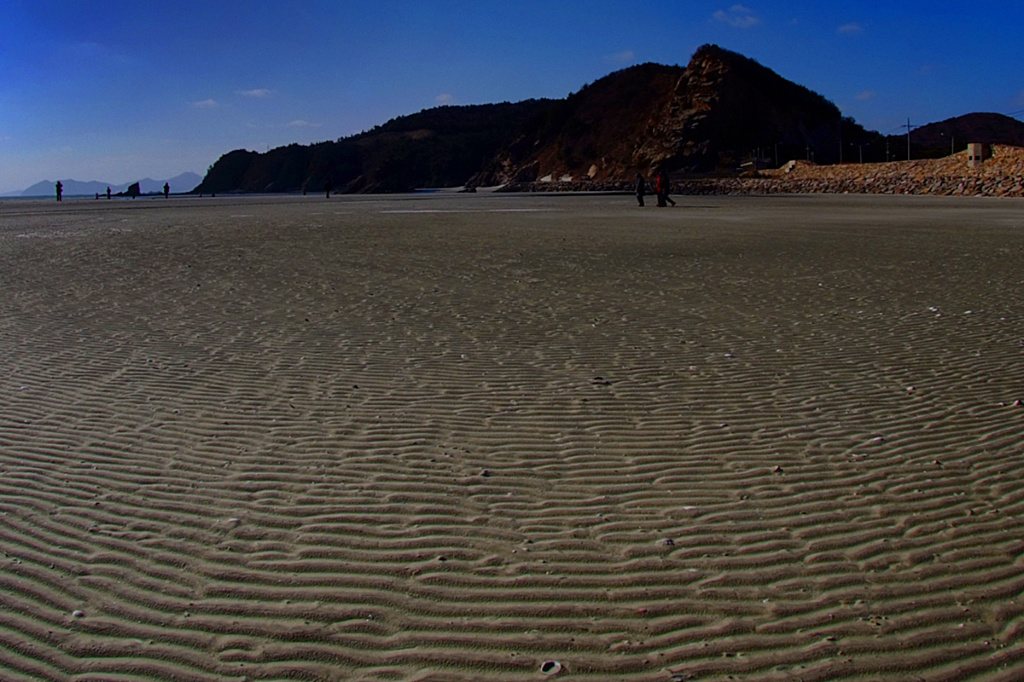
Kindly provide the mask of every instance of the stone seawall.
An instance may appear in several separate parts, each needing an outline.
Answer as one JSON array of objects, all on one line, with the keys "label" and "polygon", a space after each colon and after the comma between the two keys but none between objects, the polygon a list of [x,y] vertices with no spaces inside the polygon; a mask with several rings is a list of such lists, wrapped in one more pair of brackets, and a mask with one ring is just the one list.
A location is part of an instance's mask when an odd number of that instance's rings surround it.
[{"label": "stone seawall", "polygon": [[[1024,148],[994,145],[991,157],[975,168],[969,167],[966,151],[940,159],[822,166],[801,162],[791,162],[779,169],[761,172],[752,177],[706,178],[673,181],[672,193],[693,195],[809,193],[832,194],[907,194],[961,196],[1024,197]],[[632,192],[634,181],[611,182],[573,181],[521,183],[507,185],[502,191],[513,192],[575,192],[598,191]]]}]

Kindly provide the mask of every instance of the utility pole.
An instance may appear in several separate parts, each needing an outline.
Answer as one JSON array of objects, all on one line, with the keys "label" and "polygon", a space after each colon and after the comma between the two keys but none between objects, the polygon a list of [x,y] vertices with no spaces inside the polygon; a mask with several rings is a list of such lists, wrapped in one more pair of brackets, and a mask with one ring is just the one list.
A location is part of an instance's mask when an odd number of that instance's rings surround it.
[{"label": "utility pole", "polygon": [[911,160],[911,137],[910,139],[911,127],[910,119],[908,116],[907,123],[907,161]]},{"label": "utility pole", "polygon": [[843,150],[842,127],[842,118],[840,118],[838,130],[839,144],[839,164],[842,165],[843,161]]}]

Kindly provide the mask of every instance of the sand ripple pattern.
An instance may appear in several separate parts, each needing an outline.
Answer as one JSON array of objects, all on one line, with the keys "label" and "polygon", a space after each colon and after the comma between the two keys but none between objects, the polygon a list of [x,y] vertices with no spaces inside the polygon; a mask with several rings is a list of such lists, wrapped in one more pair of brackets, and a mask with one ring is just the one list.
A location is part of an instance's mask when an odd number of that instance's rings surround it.
[{"label": "sand ripple pattern", "polygon": [[0,680],[536,680],[719,680],[1019,679],[1024,673],[1024,354],[1024,220],[1018,203],[820,197],[706,200],[672,211],[634,210],[627,198],[478,197],[376,200],[182,200],[176,204],[0,206]]}]

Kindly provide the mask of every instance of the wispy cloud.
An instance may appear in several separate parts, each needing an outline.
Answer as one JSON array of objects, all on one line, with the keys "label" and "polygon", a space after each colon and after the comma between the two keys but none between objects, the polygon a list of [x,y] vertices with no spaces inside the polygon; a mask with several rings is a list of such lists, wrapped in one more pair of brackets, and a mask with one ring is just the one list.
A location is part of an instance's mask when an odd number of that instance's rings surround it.
[{"label": "wispy cloud", "polygon": [[861,23],[852,22],[839,26],[836,31],[839,35],[859,35],[864,33],[865,28]]},{"label": "wispy cloud", "polygon": [[605,62],[613,64],[629,64],[635,61],[636,55],[634,51],[630,50],[626,50],[610,54],[604,56]]},{"label": "wispy cloud", "polygon": [[91,41],[81,41],[65,45],[63,49],[67,54],[68,58],[73,60],[80,65],[86,64],[100,66],[104,68],[115,67],[119,65],[128,65],[130,61],[128,57],[104,44]]},{"label": "wispy cloud", "polygon": [[436,103],[440,105],[448,105],[452,104],[455,100],[452,94],[448,93],[443,93],[438,95],[434,98]]},{"label": "wispy cloud", "polygon": [[863,101],[874,99],[877,95],[877,93],[870,90],[866,90],[856,95],[856,99]]},{"label": "wispy cloud", "polygon": [[273,93],[268,89],[252,89],[250,90],[237,90],[236,94],[243,97],[254,98],[267,98]]},{"label": "wispy cloud", "polygon": [[717,20],[725,23],[735,28],[750,28],[760,23],[760,18],[749,8],[740,4],[732,5],[728,10],[719,10],[714,13],[713,17]]},{"label": "wispy cloud", "polygon": [[197,101],[192,103],[192,106],[199,109],[216,109],[220,107],[220,104],[216,100],[212,99],[205,99],[207,100]]},{"label": "wispy cloud", "polygon": [[260,131],[271,130],[279,130],[283,128],[304,129],[318,128],[322,126],[322,123],[315,123],[302,119],[297,119],[286,123],[263,123],[259,124],[251,122],[247,122],[243,124],[247,129]]}]

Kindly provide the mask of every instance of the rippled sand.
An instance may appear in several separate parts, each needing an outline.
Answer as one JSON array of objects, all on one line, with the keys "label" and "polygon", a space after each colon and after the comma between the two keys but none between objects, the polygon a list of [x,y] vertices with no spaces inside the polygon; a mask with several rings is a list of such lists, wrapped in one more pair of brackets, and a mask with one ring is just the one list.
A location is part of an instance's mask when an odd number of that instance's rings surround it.
[{"label": "rippled sand", "polygon": [[1015,680],[1024,673],[1024,201],[877,197],[683,198],[678,209],[636,208],[631,196],[435,196],[383,198],[237,198],[1,204],[0,222],[0,680],[111,680],[610,680]]}]

